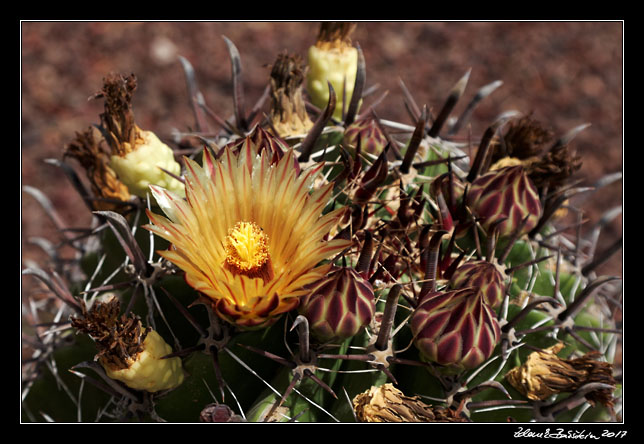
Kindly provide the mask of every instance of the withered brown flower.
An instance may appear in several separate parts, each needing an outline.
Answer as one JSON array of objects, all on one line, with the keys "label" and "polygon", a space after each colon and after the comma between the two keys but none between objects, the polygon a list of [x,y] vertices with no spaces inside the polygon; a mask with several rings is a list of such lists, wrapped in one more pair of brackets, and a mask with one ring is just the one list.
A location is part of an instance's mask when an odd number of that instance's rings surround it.
[{"label": "withered brown flower", "polygon": [[271,123],[278,136],[285,137],[306,134],[311,128],[313,124],[306,111],[305,104],[302,94],[303,84],[305,77],[305,69],[304,64],[300,56],[281,53],[273,65],[270,76],[270,80],[272,104],[270,113]]},{"label": "withered brown flower", "polygon": [[509,127],[505,134],[494,143],[491,159],[493,166],[489,169],[498,169],[504,166],[522,164],[528,175],[539,191],[545,189],[552,192],[563,187],[580,168],[582,163],[581,158],[572,150],[568,144],[555,144],[548,147],[554,138],[551,130],[544,127],[542,123],[535,119],[530,114],[509,123]]},{"label": "withered brown flower", "polygon": [[356,396],[353,400],[353,405],[357,419],[362,422],[466,422],[465,418],[461,417],[449,408],[429,405],[422,402],[418,396],[411,397],[405,395],[388,382],[382,386],[374,387]]},{"label": "withered brown flower", "polygon": [[[612,367],[611,363],[594,360],[598,357],[599,352],[590,352],[579,358],[569,359],[560,358],[557,354],[564,348],[564,344],[559,343],[547,349],[531,353],[524,364],[509,371],[505,376],[512,386],[529,399],[534,400],[544,400],[552,395],[564,392],[574,392],[585,384],[597,382],[615,386],[616,382],[612,374]],[[613,405],[612,391],[603,389],[592,391],[586,394],[586,399],[592,403],[599,403],[608,407]]]},{"label": "withered brown flower", "polygon": [[92,191],[96,199],[91,204],[93,210],[104,210],[119,211],[125,207],[117,203],[120,201],[125,202],[129,200],[131,196],[127,187],[117,178],[116,174],[109,165],[109,156],[95,137],[93,128],[89,127],[86,131],[77,133],[73,141],[66,145],[63,157],[70,157],[76,159],[84,169],[91,186]]},{"label": "withered brown flower", "polygon": [[80,317],[72,317],[71,322],[73,327],[79,331],[87,334],[95,341],[98,351],[96,359],[109,364],[114,367],[120,369],[128,368],[131,360],[143,351],[143,343],[150,330],[149,326],[143,329],[140,319],[136,317],[119,316],[120,310],[120,301],[115,295],[108,295],[101,301],[97,301],[88,309],[85,304],[81,304],[82,312]]}]

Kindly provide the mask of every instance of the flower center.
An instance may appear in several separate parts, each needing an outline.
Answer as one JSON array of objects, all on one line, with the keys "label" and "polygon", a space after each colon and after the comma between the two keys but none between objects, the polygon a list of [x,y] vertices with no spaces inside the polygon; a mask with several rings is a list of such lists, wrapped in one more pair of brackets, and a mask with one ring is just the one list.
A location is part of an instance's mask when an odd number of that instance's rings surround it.
[{"label": "flower center", "polygon": [[226,239],[225,246],[226,256],[224,262],[224,267],[235,274],[242,274],[252,278],[260,277],[266,281],[272,280],[273,274],[268,245],[268,237],[260,227],[255,222],[239,222],[230,230]]}]

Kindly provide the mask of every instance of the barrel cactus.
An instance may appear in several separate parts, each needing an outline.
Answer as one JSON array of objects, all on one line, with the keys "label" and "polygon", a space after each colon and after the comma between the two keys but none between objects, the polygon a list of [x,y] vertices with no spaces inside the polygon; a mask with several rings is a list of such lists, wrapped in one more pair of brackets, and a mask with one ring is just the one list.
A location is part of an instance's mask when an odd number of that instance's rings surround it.
[{"label": "barrel cactus", "polygon": [[[593,266],[615,251],[585,253],[584,245],[572,243],[558,217],[573,195],[590,190],[573,182],[581,164],[571,146],[578,127],[554,140],[530,118],[507,112],[490,124],[472,154],[452,138],[472,113],[454,116],[455,105],[464,94],[470,73],[457,81],[432,120],[427,107],[417,109],[408,90],[403,101],[413,119],[412,125],[380,119],[377,106],[366,107],[365,81],[368,64],[360,47],[347,37],[356,25],[324,23],[307,59],[280,52],[266,77],[266,97],[249,112],[242,107],[241,56],[233,41],[223,38],[232,64],[234,119],[222,120],[199,91],[191,61],[181,58],[196,116],[220,125],[217,133],[192,131],[179,148],[138,127],[134,120],[135,75],[109,74],[94,99],[106,102],[95,129],[80,132],[51,163],[65,170],[93,217],[76,261],[64,264],[64,276],[53,252],[51,270],[29,266],[22,270],[45,286],[50,315],[29,340],[37,350],[24,367],[22,414],[24,421],[313,422],[573,422],[617,421],[621,414],[621,375],[613,363],[622,328],[611,316],[610,303],[622,294],[618,277],[595,275]],[[495,88],[481,87],[473,105]],[[46,193],[28,190],[46,203]]]}]

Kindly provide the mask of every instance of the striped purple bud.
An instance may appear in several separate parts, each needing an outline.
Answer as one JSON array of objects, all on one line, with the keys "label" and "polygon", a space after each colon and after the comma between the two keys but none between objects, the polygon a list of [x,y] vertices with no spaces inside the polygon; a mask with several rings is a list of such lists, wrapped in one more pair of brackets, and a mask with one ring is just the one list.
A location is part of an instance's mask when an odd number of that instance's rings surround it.
[{"label": "striped purple bud", "polygon": [[484,260],[476,260],[467,262],[461,265],[456,269],[449,282],[450,289],[459,289],[473,287],[482,297],[484,302],[493,308],[497,308],[503,301],[505,294],[505,282],[506,276],[500,266],[493,262],[489,262]]},{"label": "striped purple bud", "polygon": [[502,219],[507,218],[497,226],[497,232],[501,238],[512,235],[527,216],[527,222],[519,235],[527,233],[537,226],[541,213],[541,206],[537,190],[521,165],[507,167],[486,173],[474,180],[467,194],[467,204],[475,215],[479,218],[484,229],[489,232],[494,225]]},{"label": "striped purple bud", "polygon": [[311,333],[321,342],[342,340],[355,335],[370,323],[375,313],[375,298],[372,286],[351,267],[336,268],[325,277],[307,287],[311,290],[301,299],[298,311],[308,319]]},{"label": "striped purple bud", "polygon": [[387,144],[387,139],[375,120],[370,114],[357,120],[346,128],[343,140],[346,145],[358,149],[358,142],[360,143],[359,148],[362,152],[366,152],[377,155],[381,153],[384,148]]},{"label": "striped purple bud", "polygon": [[[217,158],[221,157],[227,147],[231,148],[234,153],[238,153],[244,150],[252,151],[255,150],[259,156],[264,149],[271,160],[271,164],[276,164],[284,155],[289,149],[288,143],[281,138],[265,130],[257,125],[254,130],[244,137],[236,139],[223,146],[217,154]],[[299,174],[300,167],[296,158],[294,158],[294,166]]]},{"label": "striped purple bud", "polygon": [[501,336],[498,322],[494,313],[477,292],[470,288],[439,292],[433,292],[425,296],[411,317],[411,328],[415,344],[423,358],[441,365],[471,369],[479,365],[491,356]]}]

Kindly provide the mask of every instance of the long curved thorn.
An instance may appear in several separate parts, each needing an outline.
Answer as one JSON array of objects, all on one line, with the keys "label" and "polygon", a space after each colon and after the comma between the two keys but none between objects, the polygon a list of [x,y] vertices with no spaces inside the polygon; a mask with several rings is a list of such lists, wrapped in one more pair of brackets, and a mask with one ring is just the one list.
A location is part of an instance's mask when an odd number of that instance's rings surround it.
[{"label": "long curved thorn", "polygon": [[206,330],[200,325],[194,316],[190,313],[188,311],[174,296],[163,287],[160,288],[164,293],[172,302],[175,306],[183,315],[190,323],[195,329],[202,337],[206,337],[208,334]]},{"label": "long curved thorn", "polygon": [[354,122],[362,95],[366,79],[366,66],[363,52],[359,44],[356,43],[355,47],[356,47],[358,54],[357,72],[352,95],[344,121],[346,127],[347,126]]},{"label": "long curved thorn", "polygon": [[24,185],[22,189],[36,199],[37,201],[45,211],[56,227],[61,232],[65,233],[66,224],[63,221],[59,215],[55,210],[54,206],[51,201],[43,192],[36,188],[28,185]]},{"label": "long curved thorn", "polygon": [[548,303],[554,307],[560,306],[562,304],[555,299],[551,297],[541,297],[537,298],[528,304],[510,321],[501,328],[502,331],[507,333],[514,326],[529,313],[531,312],[534,307],[543,303]]},{"label": "long curved thorn", "polygon": [[521,113],[512,110],[503,113],[497,117],[493,123],[486,130],[481,140],[470,171],[467,176],[467,181],[471,183],[477,177],[485,172],[487,159],[492,157],[489,154],[491,143],[493,138],[504,124],[511,119],[520,115]]},{"label": "long curved thorn", "polygon": [[373,254],[374,243],[373,236],[369,230],[364,230],[364,240],[358,261],[355,269],[358,273],[363,274],[366,276],[368,275],[369,268]]},{"label": "long curved thorn", "polygon": [[502,217],[502,218],[493,223],[487,237],[486,254],[486,259],[489,263],[492,261],[495,255],[496,248],[498,237],[498,229],[500,225],[508,219],[507,217]]},{"label": "long curved thorn", "polygon": [[220,391],[221,398],[223,403],[225,400],[225,388],[228,388],[230,391],[230,388],[226,382],[221,371],[221,367],[219,363],[219,357],[218,355],[219,351],[211,349],[210,352],[212,359],[213,368],[215,373],[215,377],[217,381]]},{"label": "long curved thorn", "polygon": [[185,76],[189,99],[189,105],[194,113],[195,125],[198,132],[210,131],[202,109],[199,104],[199,100],[201,94],[198,88],[194,69],[191,63],[183,56],[179,55],[178,58],[182,66]]},{"label": "long curved thorn", "polygon": [[292,379],[281,398],[275,402],[265,417],[265,420],[271,417],[274,413],[284,402],[288,397],[295,387],[295,386],[299,381],[302,377],[302,375],[298,373],[294,373]]},{"label": "long curved thorn", "polygon": [[454,107],[463,94],[471,73],[471,67],[459,80],[454,86],[450,92],[447,99],[440,112],[429,131],[428,130],[428,135],[433,138],[438,136],[439,133],[449,116]]},{"label": "long curved thorn", "polygon": [[330,394],[336,399],[338,399],[337,396],[330,386],[329,386],[312,372],[312,371],[308,368],[304,370],[304,376],[310,378],[321,387]]},{"label": "long curved thorn", "polygon": [[244,348],[267,358],[271,359],[276,362],[290,368],[295,368],[296,364],[291,361],[269,352],[260,349],[249,345],[238,343],[238,345]]},{"label": "long curved thorn", "polygon": [[562,322],[566,320],[569,317],[575,316],[583,307],[585,303],[588,299],[598,287],[609,281],[621,279],[620,277],[614,276],[600,276],[584,288],[580,294],[575,299],[572,303],[567,306],[567,308],[558,315],[558,320]]},{"label": "long curved thorn", "polygon": [[299,346],[300,360],[304,363],[308,363],[311,361],[310,344],[309,326],[308,319],[302,315],[298,315],[295,320],[291,328],[291,331],[297,327],[298,327]]},{"label": "long curved thorn", "polygon": [[121,214],[111,211],[95,211],[92,213],[100,216],[106,220],[123,249],[138,272],[147,275],[150,270],[146,258],[133,235],[127,221]]},{"label": "long curved thorn", "polygon": [[442,237],[449,233],[444,230],[439,230],[433,234],[430,240],[425,254],[427,254],[426,262],[425,277],[424,275],[425,282],[422,287],[417,302],[419,302],[425,294],[435,290],[436,284],[436,276],[439,252],[440,252],[440,244]]},{"label": "long curved thorn", "polygon": [[584,266],[581,271],[582,275],[587,276],[598,267],[606,262],[614,254],[622,248],[623,244],[623,237],[621,237],[599,254],[595,256],[593,260],[589,263]]},{"label": "long curved thorn", "polygon": [[566,145],[572,141],[578,134],[587,128],[592,125],[589,123],[584,123],[570,130],[558,139],[556,140],[554,144],[550,149],[551,150]]},{"label": "long curved thorn", "polygon": [[322,131],[333,114],[336,106],[336,94],[333,87],[330,82],[327,82],[329,90],[329,101],[324,111],[319,114],[314,124],[301,144],[300,149],[300,156],[298,157],[298,161],[303,162],[307,162],[309,159],[314,146]]},{"label": "long curved thorn", "polygon": [[511,236],[508,242],[500,256],[498,262],[500,263],[504,263],[511,251],[513,246],[519,238],[525,227],[530,216],[528,213],[520,223],[511,235]]},{"label": "long curved thorn", "polygon": [[503,84],[502,80],[497,80],[480,88],[456,122],[448,131],[447,135],[449,136],[458,132],[468,121],[474,109],[478,104],[480,102]]},{"label": "long curved thorn", "polygon": [[244,114],[244,94],[241,76],[242,72],[241,59],[238,49],[230,39],[225,36],[222,36],[226,44],[231,61],[231,66],[233,86],[233,95],[234,111],[236,126],[245,131],[248,129]]},{"label": "long curved thorn", "polygon": [[22,274],[25,275],[30,275],[34,276],[43,282],[54,294],[56,296],[67,305],[73,309],[77,313],[81,313],[82,311],[81,307],[75,300],[70,292],[52,279],[46,272],[39,268],[32,268],[23,269]]},{"label": "long curved thorn", "polygon": [[424,131],[426,123],[427,113],[427,108],[425,105],[421,115],[418,120],[407,149],[399,170],[404,174],[408,174],[417,151],[424,136]]},{"label": "long curved thorn", "polygon": [[399,86],[401,87],[405,100],[405,104],[411,116],[414,121],[418,121],[421,113],[420,109],[416,103],[412,95],[405,84],[401,77],[399,79]]},{"label": "long curved thorn", "polygon": [[77,190],[83,201],[90,210],[94,210],[92,203],[95,199],[90,191],[86,187],[80,179],[73,168],[65,162],[58,159],[47,158],[49,159],[44,159],[45,163],[56,166],[62,169],[64,173],[71,183],[73,187]]},{"label": "long curved thorn", "polygon": [[402,285],[396,283],[390,290],[387,297],[378,335],[375,344],[375,348],[379,350],[386,350],[390,338],[395,316],[400,293],[402,289]]},{"label": "long curved thorn", "polygon": [[456,393],[453,398],[458,402],[464,399],[470,398],[483,391],[487,389],[492,388],[501,391],[508,399],[512,399],[510,395],[506,389],[500,382],[492,380],[483,382],[472,388],[465,391]]},{"label": "long curved thorn", "polygon": [[506,274],[510,273],[529,266],[535,265],[540,262],[544,261],[553,257],[555,255],[548,255],[517,265],[506,269]]}]

